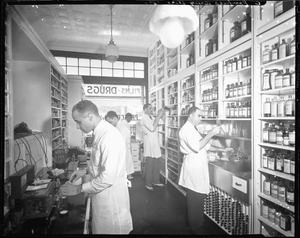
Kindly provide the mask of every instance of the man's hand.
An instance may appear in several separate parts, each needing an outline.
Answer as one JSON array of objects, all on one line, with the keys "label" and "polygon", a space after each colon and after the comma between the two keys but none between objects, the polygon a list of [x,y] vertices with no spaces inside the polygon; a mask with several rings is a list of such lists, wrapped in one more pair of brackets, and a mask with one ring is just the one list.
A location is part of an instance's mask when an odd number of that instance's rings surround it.
[{"label": "man's hand", "polygon": [[59,192],[62,195],[67,196],[71,196],[79,194],[81,189],[81,185],[74,185],[68,181],[60,187]]},{"label": "man's hand", "polygon": [[220,134],[221,128],[221,126],[216,126],[218,127],[213,128],[209,133],[213,135],[215,135]]},{"label": "man's hand", "polygon": [[226,148],[225,147],[224,152],[229,152],[233,153],[234,151],[234,149],[232,148]]},{"label": "man's hand", "polygon": [[78,179],[82,177],[86,174],[86,170],[85,169],[83,170],[77,170],[72,173],[69,178],[70,183],[71,182],[74,182],[78,180]]}]

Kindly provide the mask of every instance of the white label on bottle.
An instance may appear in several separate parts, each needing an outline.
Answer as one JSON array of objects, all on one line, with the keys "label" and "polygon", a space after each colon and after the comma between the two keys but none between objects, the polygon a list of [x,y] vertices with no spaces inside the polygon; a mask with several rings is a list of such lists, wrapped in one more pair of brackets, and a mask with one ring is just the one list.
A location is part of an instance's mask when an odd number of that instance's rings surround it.
[{"label": "white label on bottle", "polygon": [[284,117],[285,116],[284,109],[285,109],[284,106],[285,106],[284,103],[283,104],[282,102],[278,104],[278,116],[280,117]]},{"label": "white label on bottle", "polygon": [[264,194],[268,195],[272,194],[270,192],[270,182],[268,182],[264,181]]},{"label": "white label on bottle", "polygon": [[277,103],[272,103],[271,106],[271,117],[277,117],[278,113],[277,112]]},{"label": "white label on bottle", "polygon": [[273,61],[278,59],[278,53],[277,49],[275,50],[273,50],[272,53],[272,58],[271,56],[272,60]]},{"label": "white label on bottle", "polygon": [[289,135],[289,140],[290,144],[294,145],[295,143],[295,132],[290,132]]},{"label": "white label on bottle", "polygon": [[270,75],[269,74],[265,74],[263,77],[263,90],[267,90],[270,89],[269,78]]},{"label": "white label on bottle", "polygon": [[262,205],[262,215],[264,218],[268,218],[268,206],[264,205]]},{"label": "white label on bottle", "polygon": [[282,76],[277,76],[279,77],[275,77],[275,88],[281,88],[282,86]]},{"label": "white label on bottle", "polygon": [[270,114],[271,112],[271,107],[270,103],[264,103],[263,108],[263,113],[266,114]]},{"label": "white label on bottle", "polygon": [[263,131],[263,141],[265,142],[269,142],[269,131]]},{"label": "white label on bottle", "polygon": [[277,2],[275,6],[275,17],[276,17],[283,12],[283,3],[281,2]]},{"label": "white label on bottle", "polygon": [[291,76],[291,86],[295,86],[295,74],[294,72]]},{"label": "white label on bottle", "polygon": [[273,170],[275,170],[275,163],[274,158],[270,158],[269,156],[268,161],[268,169]]},{"label": "white label on bottle", "polygon": [[235,34],[235,31],[233,30],[231,30],[230,35],[231,39],[234,38]]},{"label": "white label on bottle", "polygon": [[267,156],[263,156],[263,166],[264,168],[268,168],[268,157]]},{"label": "white label on bottle", "polygon": [[247,30],[247,23],[246,25],[247,21],[243,21],[241,24],[241,31],[243,32]]},{"label": "white label on bottle", "polygon": [[273,185],[273,187],[271,184],[271,193],[272,197],[277,198],[278,196],[278,186],[277,185]]},{"label": "white label on bottle", "polygon": [[209,28],[209,25],[210,21],[208,20],[206,20],[205,25],[205,30]]},{"label": "white label on bottle", "polygon": [[280,227],[285,230],[286,228],[286,219],[285,218],[281,216],[280,219]]},{"label": "white label on bottle", "polygon": [[281,46],[280,45],[279,52],[279,58],[281,59],[286,57],[287,56],[286,53],[286,45],[285,44]]},{"label": "white label on bottle", "polygon": [[289,137],[287,136],[285,137],[283,137],[283,145],[288,146],[289,146]]},{"label": "white label on bottle", "polygon": [[239,117],[238,112],[238,108],[235,108],[234,113],[234,117],[237,118]]},{"label": "white label on bottle", "polygon": [[290,85],[290,75],[287,75],[283,76],[283,87],[289,87]]},{"label": "white label on bottle", "polygon": [[295,54],[295,44],[294,44],[290,46],[290,55]]},{"label": "white label on bottle", "polygon": [[294,193],[290,192],[287,192],[287,201],[292,202],[294,202]]},{"label": "white label on bottle", "polygon": [[276,214],[275,217],[275,225],[279,226],[280,224],[280,216]]},{"label": "white label on bottle", "polygon": [[290,160],[286,159],[284,159],[284,172],[290,174]]},{"label": "white label on bottle", "polygon": [[277,73],[275,70],[273,73],[272,71],[270,78],[271,76],[271,88],[274,89],[275,89],[275,77]]},{"label": "white label on bottle", "polygon": [[276,170],[281,171],[282,171],[282,160],[281,159],[277,159],[276,162]]},{"label": "white label on bottle", "polygon": [[276,132],[270,132],[269,135],[269,142],[274,143],[276,143]]},{"label": "white label on bottle", "polygon": [[286,115],[288,116],[292,116],[293,102],[289,101],[286,103]]},{"label": "white label on bottle", "polygon": [[291,174],[295,174],[295,161],[291,161],[290,164],[290,172]]},{"label": "white label on bottle", "polygon": [[286,188],[284,187],[279,187],[278,191],[279,197],[278,196],[279,201],[284,202],[286,201]]},{"label": "white label on bottle", "polygon": [[270,61],[270,56],[269,52],[265,52],[263,55],[263,62],[266,63]]},{"label": "white label on bottle", "polygon": [[280,145],[284,144],[283,143],[283,139],[282,135],[283,135],[282,131],[277,131],[276,136],[276,140],[277,142],[276,143]]},{"label": "white label on bottle", "polygon": [[242,68],[242,60],[238,60],[237,63],[237,68],[238,70]]},{"label": "white label on bottle", "polygon": [[274,222],[275,220],[275,209],[273,208],[269,208],[269,216],[268,217],[271,222]]}]

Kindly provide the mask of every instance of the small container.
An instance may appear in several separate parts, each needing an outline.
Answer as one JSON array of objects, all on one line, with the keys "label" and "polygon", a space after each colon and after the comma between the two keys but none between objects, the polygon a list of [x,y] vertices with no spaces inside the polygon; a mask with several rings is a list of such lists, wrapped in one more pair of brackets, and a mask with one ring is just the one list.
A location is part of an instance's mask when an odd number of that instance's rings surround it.
[{"label": "small container", "polygon": [[212,26],[212,22],[213,18],[212,19],[212,14],[208,14],[208,16],[205,20],[204,25],[205,23],[204,27],[205,25],[204,29],[206,30]]},{"label": "small container", "polygon": [[290,55],[296,54],[295,53],[296,49],[295,51],[295,36],[294,34],[293,39],[290,44],[290,48],[289,51]]},{"label": "small container", "polygon": [[263,64],[269,63],[271,60],[271,51],[269,47],[269,45],[265,45],[265,48],[263,52]]},{"label": "small container", "polygon": [[271,117],[277,117],[278,115],[278,106],[277,97],[275,97],[272,99],[271,106]]},{"label": "small container", "polygon": [[282,88],[283,84],[283,76],[282,72],[284,71],[280,70],[279,70],[275,77],[275,89],[277,89]]},{"label": "small container", "polygon": [[289,68],[286,68],[286,71],[283,75],[283,79],[282,86],[285,87],[290,87],[291,85],[291,75],[289,71]]},{"label": "small container", "polygon": [[271,176],[267,175],[263,183],[263,193],[266,195],[270,196],[271,194],[271,184],[270,177]]},{"label": "small container", "polygon": [[282,42],[279,46],[279,59],[281,59],[287,57],[289,55],[288,52],[289,54],[288,49],[288,45],[285,40],[286,39],[282,39]]},{"label": "small container", "polygon": [[271,117],[271,105],[270,98],[266,98],[266,100],[263,104],[263,113],[264,117]]},{"label": "small container", "polygon": [[271,61],[279,60],[278,59],[278,45],[279,44],[275,43],[272,48],[271,53]]},{"label": "small container", "polygon": [[263,74],[263,81],[262,90],[270,90],[271,88],[271,75],[269,70],[267,68]]}]

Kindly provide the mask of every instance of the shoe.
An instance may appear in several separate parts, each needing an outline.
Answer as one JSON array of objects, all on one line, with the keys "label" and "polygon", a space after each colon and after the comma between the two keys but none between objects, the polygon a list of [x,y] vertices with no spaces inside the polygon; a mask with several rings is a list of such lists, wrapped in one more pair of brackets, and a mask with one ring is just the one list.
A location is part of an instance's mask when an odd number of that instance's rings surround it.
[{"label": "shoe", "polygon": [[153,186],[162,187],[166,186],[165,185],[161,183],[157,184],[153,184]]},{"label": "shoe", "polygon": [[154,191],[153,187],[144,186],[148,189],[146,190],[153,191]]},{"label": "shoe", "polygon": [[132,175],[128,175],[127,178],[128,179],[130,180],[134,178]]}]

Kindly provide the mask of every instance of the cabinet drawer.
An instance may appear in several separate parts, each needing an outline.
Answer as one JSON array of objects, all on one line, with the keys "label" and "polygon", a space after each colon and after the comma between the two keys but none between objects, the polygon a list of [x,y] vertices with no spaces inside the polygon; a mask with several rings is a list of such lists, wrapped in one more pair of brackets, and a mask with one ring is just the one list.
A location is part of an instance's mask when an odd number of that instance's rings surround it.
[{"label": "cabinet drawer", "polygon": [[233,175],[232,178],[232,184],[233,188],[234,188],[246,194],[247,194],[247,180],[245,180],[241,178],[237,177]]},{"label": "cabinet drawer", "polygon": [[132,160],[134,161],[138,161],[139,159],[139,155],[132,155]]}]

